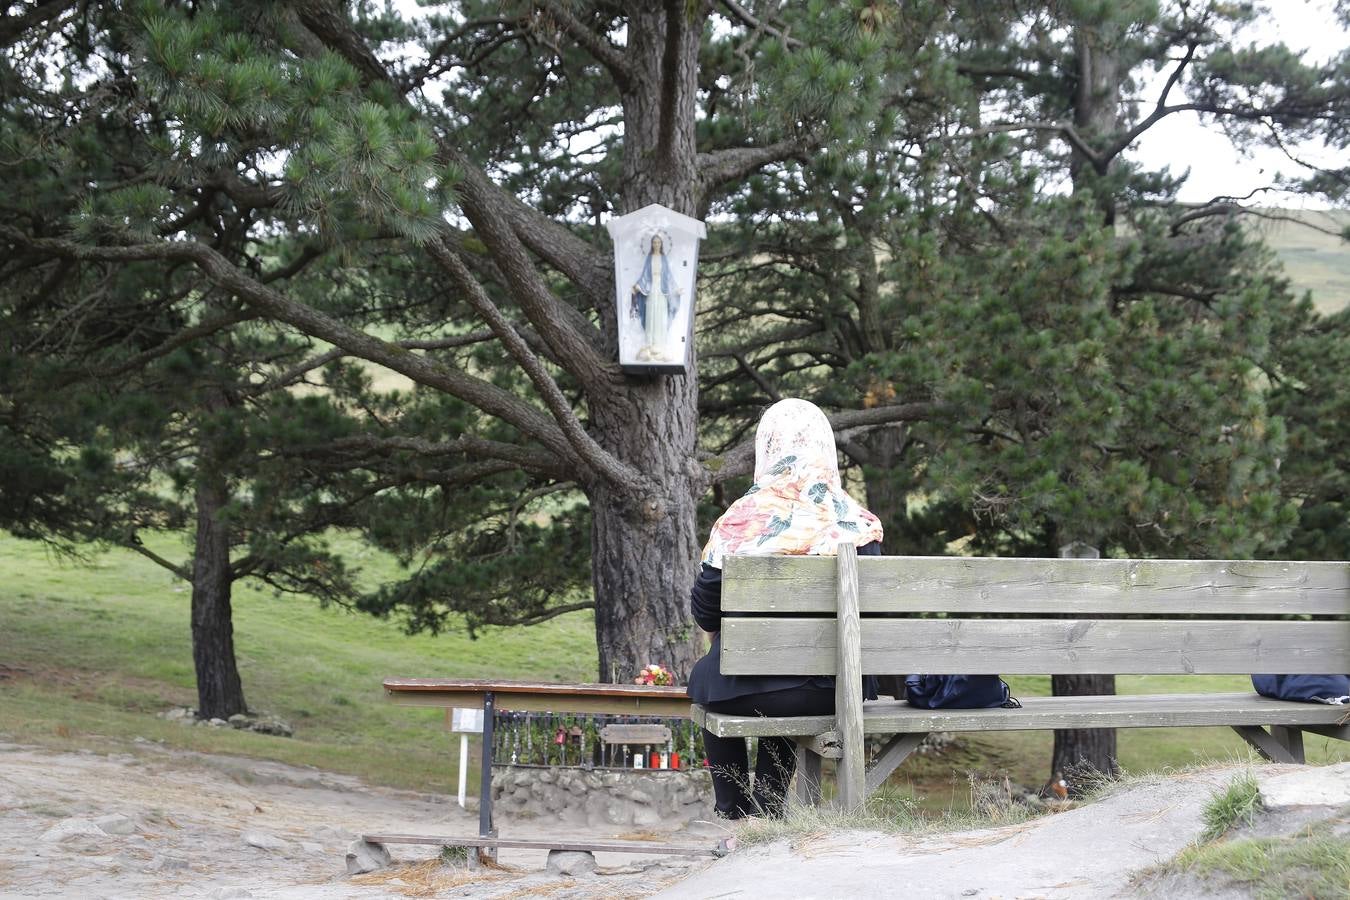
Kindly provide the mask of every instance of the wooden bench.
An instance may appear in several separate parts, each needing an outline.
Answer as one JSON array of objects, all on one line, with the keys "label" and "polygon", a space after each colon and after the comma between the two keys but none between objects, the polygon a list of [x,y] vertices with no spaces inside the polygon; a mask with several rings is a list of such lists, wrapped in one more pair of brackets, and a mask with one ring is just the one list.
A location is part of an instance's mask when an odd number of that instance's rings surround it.
[{"label": "wooden bench", "polygon": [[[784,718],[733,716],[693,707],[694,721],[721,737],[784,735],[798,739],[798,796],[817,803],[822,757],[838,759],[838,799],[847,809],[858,805],[933,731],[954,732],[1179,726],[1230,726],[1265,758],[1283,762],[1303,762],[1303,731],[1349,740],[1348,707],[1273,700],[1251,692],[1022,698],[1022,709],[922,710],[898,701],[862,702],[857,689],[862,673],[1136,674],[1309,673],[1350,672],[1350,562],[1210,561],[911,557],[858,557],[852,545],[841,545],[838,557],[739,557],[726,560],[722,592],[722,671],[727,674],[819,674],[837,676],[837,715]],[[890,736],[869,765],[864,756],[865,734]]]},{"label": "wooden bench", "polygon": [[[713,855],[716,848],[652,843],[644,841],[538,841],[509,839],[498,836],[493,818],[491,782],[493,761],[493,716],[497,711],[526,711],[583,713],[670,718],[689,718],[691,707],[685,688],[621,684],[568,684],[510,681],[404,678],[388,678],[383,683],[387,700],[397,705],[447,709],[480,707],[483,711],[482,755],[480,777],[479,834],[472,837],[438,835],[366,834],[361,838],[371,844],[427,844],[475,848],[494,858],[497,848],[531,848],[671,855]],[[620,728],[614,739],[621,744],[626,739]],[[656,727],[664,735],[662,739],[669,740],[669,730]],[[477,862],[477,852],[469,854],[470,862]]]}]

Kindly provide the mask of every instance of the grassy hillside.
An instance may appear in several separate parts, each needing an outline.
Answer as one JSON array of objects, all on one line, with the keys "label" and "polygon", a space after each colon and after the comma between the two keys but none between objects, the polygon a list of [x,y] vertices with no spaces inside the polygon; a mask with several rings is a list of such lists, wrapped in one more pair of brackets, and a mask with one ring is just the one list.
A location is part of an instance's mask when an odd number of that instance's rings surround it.
[{"label": "grassy hillside", "polygon": [[[98,749],[140,737],[186,748],[237,753],[362,775],[378,783],[424,788],[448,789],[456,773],[451,741],[439,727],[438,712],[394,707],[384,701],[380,682],[386,676],[507,677],[570,681],[594,679],[596,662],[592,619],[588,613],[574,613],[530,629],[488,631],[476,642],[461,634],[407,637],[393,623],[245,587],[235,591],[235,644],[249,707],[277,714],[297,727],[295,739],[175,725],[153,715],[174,705],[195,705],[187,588],[146,559],[122,550],[99,555],[93,568],[51,558],[40,545],[0,536],[0,735],[27,742]],[[187,551],[180,537],[164,534],[152,546],[161,555],[180,559]],[[386,559],[364,559],[375,575],[392,567]],[[362,554],[351,544],[348,558]]]},{"label": "grassy hillside", "polygon": [[[1255,224],[1284,265],[1288,275],[1298,291],[1311,290],[1315,307],[1325,313],[1335,312],[1350,305],[1350,245],[1340,239],[1295,222],[1254,220]],[[1320,228],[1338,232],[1350,225],[1350,212],[1287,211],[1287,215]]]}]

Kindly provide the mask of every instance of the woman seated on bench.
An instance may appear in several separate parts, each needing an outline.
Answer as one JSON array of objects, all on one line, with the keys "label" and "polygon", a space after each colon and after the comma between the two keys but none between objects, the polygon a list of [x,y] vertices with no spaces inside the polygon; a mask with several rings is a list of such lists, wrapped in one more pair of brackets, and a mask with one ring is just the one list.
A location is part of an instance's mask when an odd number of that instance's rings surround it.
[{"label": "woman seated on bench", "polygon": [[[879,555],[882,527],[877,517],[853,500],[842,488],[832,428],[820,408],[804,400],[787,399],[775,404],[764,413],[757,430],[754,484],[715,522],[703,553],[701,570],[690,595],[693,616],[701,628],[714,634],[711,649],[692,669],[687,690],[692,700],[717,713],[774,717],[834,714],[835,690],[833,676],[735,676],[719,672],[722,559],[734,555],[832,555],[839,543],[853,541],[861,554]],[[722,738],[702,731],[712,775],[717,815],[732,820],[757,815],[781,816],[795,765],[794,741],[784,737],[760,737],[752,790],[744,738]],[[866,699],[876,699],[876,681],[868,676],[862,687]]]}]

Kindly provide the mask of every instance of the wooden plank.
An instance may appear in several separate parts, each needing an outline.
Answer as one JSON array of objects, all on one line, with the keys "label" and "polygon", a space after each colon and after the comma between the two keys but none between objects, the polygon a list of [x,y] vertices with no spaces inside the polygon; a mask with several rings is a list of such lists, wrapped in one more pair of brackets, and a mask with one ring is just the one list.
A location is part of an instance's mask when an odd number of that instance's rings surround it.
[{"label": "wooden plank", "polygon": [[1268,732],[1259,726],[1249,725],[1233,725],[1233,730],[1237,733],[1264,758],[1271,761],[1281,763],[1291,763],[1302,762],[1293,757],[1288,748],[1279,742]]},{"label": "wooden plank", "polygon": [[[538,695],[517,692],[497,695],[497,708],[502,710],[554,712],[597,713],[620,715],[638,715],[674,718],[689,717],[691,706],[687,696],[655,697],[613,695],[608,696],[583,693],[569,694],[560,692]],[[386,699],[394,705],[414,707],[464,707],[481,706],[482,698],[486,692],[455,688],[439,690],[420,690],[415,692],[393,691],[386,690]]]},{"label": "wooden plank", "polygon": [[1350,725],[1343,724],[1331,725],[1316,724],[1312,725],[1302,725],[1301,730],[1345,741],[1350,741]]},{"label": "wooden plank", "polygon": [[[1309,673],[1350,671],[1350,622],[1213,620],[953,619],[875,619],[862,621],[862,667],[867,672],[920,672],[934,674],[993,672],[1004,674],[1207,674],[1260,672]],[[834,620],[747,617],[723,619],[721,669],[724,674],[836,674],[838,662]]]},{"label": "wooden plank", "polygon": [[439,846],[484,847],[515,849],[531,849],[570,850],[588,852],[617,852],[662,855],[699,856],[714,856],[714,848],[639,841],[585,841],[517,839],[493,837],[445,835],[397,834],[363,834],[361,839],[369,843],[390,844],[415,844]]},{"label": "wooden plank", "polygon": [[882,748],[868,771],[866,779],[865,792],[869,796],[882,786],[892,772],[917,749],[927,735],[926,733],[896,733]]},{"label": "wooden plank", "polygon": [[1302,731],[1296,727],[1278,726],[1270,726],[1270,732],[1273,738],[1284,748],[1295,763],[1304,764],[1305,756]]},{"label": "wooden plank", "polygon": [[821,798],[821,779],[822,757],[808,745],[799,743],[796,750],[798,764],[795,785],[797,799],[802,805],[818,806]]},{"label": "wooden plank", "polygon": [[860,616],[858,602],[858,575],[856,546],[850,543],[838,545],[836,562],[838,618],[832,623],[836,632],[836,719],[843,750],[837,768],[838,802],[842,809],[851,810],[859,807],[866,800],[862,699],[859,689],[862,680]]},{"label": "wooden plank", "polygon": [[657,724],[609,724],[600,729],[601,742],[608,744],[664,744],[671,740],[671,730],[668,726]]},{"label": "wooden plank", "polygon": [[[1350,740],[1350,726],[1338,724],[1345,710],[1336,706],[1275,700],[1249,692],[1227,693],[1124,695],[1073,697],[1022,697],[1023,709],[921,710],[899,701],[874,701],[864,704],[864,729],[869,735],[939,731],[967,732],[1039,730],[1090,727],[1128,728],[1135,727],[1262,725],[1295,725],[1305,730]],[[824,716],[784,718],[744,717],[708,713],[706,728],[723,737],[779,735],[796,737],[827,733],[832,727],[832,718]]]},{"label": "wooden plank", "polygon": [[459,692],[480,693],[491,691],[499,696],[517,693],[535,695],[658,698],[689,700],[685,687],[629,684],[574,683],[538,682],[505,680],[499,681],[471,679],[401,678],[386,678],[383,683],[384,688],[390,693]]},{"label": "wooden plank", "polygon": [[[1166,615],[1175,614],[1267,616],[1289,614],[1350,615],[1350,562],[1313,562],[1196,560],[1117,560],[932,557],[864,557],[859,560],[859,603],[863,614],[924,612],[1101,615],[1124,614]],[[725,562],[722,605],[727,612],[834,612],[834,569],[828,557],[730,557]]]}]

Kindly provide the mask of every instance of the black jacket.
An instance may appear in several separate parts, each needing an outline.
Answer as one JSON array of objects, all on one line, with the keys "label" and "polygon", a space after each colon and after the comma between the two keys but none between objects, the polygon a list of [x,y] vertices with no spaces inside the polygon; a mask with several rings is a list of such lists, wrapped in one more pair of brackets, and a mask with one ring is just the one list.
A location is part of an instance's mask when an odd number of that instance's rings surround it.
[{"label": "black jacket", "polygon": [[[696,663],[690,675],[688,692],[692,701],[703,704],[806,686],[824,689],[834,689],[834,676],[776,675],[723,675],[720,670],[721,604],[722,571],[704,564],[691,591],[691,612],[696,622],[703,630],[717,633],[707,654]],[[862,688],[865,699],[877,699],[877,682],[872,676],[864,676]],[[881,555],[881,546],[877,541],[858,547],[859,555]]]}]

